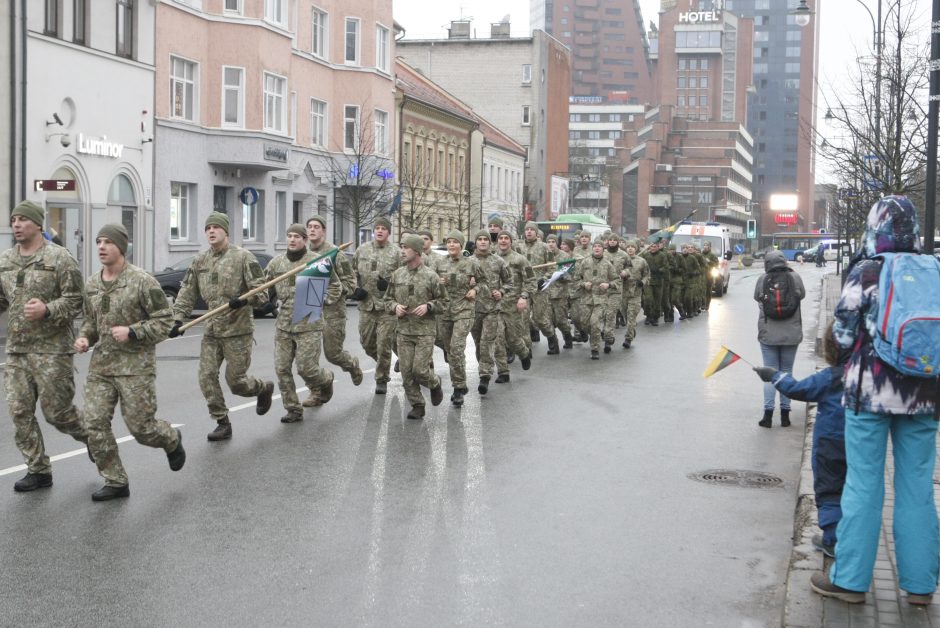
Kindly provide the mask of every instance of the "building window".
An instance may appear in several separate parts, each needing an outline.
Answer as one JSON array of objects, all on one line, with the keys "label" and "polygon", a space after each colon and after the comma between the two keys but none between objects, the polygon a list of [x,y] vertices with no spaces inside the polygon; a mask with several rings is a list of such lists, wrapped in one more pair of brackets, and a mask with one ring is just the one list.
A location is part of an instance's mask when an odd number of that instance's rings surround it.
[{"label": "building window", "polygon": [[287,206],[287,191],[275,191],[275,198],[276,226],[276,241],[286,241],[286,230],[289,225],[288,221]]},{"label": "building window", "polygon": [[768,63],[753,63],[753,74],[768,74]]},{"label": "building window", "polygon": [[376,68],[384,72],[389,72],[389,29],[382,26],[376,26]]},{"label": "building window", "polygon": [[170,215],[170,239],[179,241],[182,240],[188,240],[188,225],[190,213],[189,201],[191,185],[186,183],[171,182]]},{"label": "building window", "polygon": [[346,18],[345,23],[345,46],[344,44],[345,54],[344,59],[346,64],[359,65],[359,34],[360,20],[357,18]]},{"label": "building window", "polygon": [[600,114],[588,114],[588,122],[600,122]]},{"label": "building window", "polygon": [[522,64],[522,84],[531,84],[532,78],[532,71],[531,64]]},{"label": "building window", "polygon": [[380,110],[376,110],[374,123],[375,143],[375,151],[377,155],[388,155],[388,113]]},{"label": "building window", "polygon": [[286,10],[287,0],[265,0],[264,7],[264,19],[280,26],[286,26]]},{"label": "building window", "polygon": [[133,0],[117,0],[116,10],[117,14],[116,55],[124,57],[133,58],[133,33],[134,29],[133,10]]},{"label": "building window", "polygon": [[87,4],[88,0],[73,0],[73,42],[80,45],[84,45],[87,40]]},{"label": "building window", "polygon": [[522,105],[522,125],[527,126],[531,125],[530,105]]},{"label": "building window", "polygon": [[678,69],[681,70],[686,70],[688,66],[688,64],[687,59],[683,58],[680,58],[678,62]]},{"label": "building window", "polygon": [[677,87],[680,88],[685,88],[687,85],[687,78],[684,76],[681,76],[677,77]]},{"label": "building window", "polygon": [[224,13],[242,14],[241,0],[225,0],[224,5]]},{"label": "building window", "polygon": [[269,73],[264,73],[264,129],[280,133],[286,132],[285,122],[286,86],[287,82],[285,78]]},{"label": "building window", "polygon": [[250,205],[242,204],[242,236],[244,241],[263,241],[262,237],[264,232],[263,226],[265,190],[258,190],[259,197],[255,205]]},{"label": "building window", "polygon": [[327,120],[327,103],[312,98],[311,103],[311,145],[324,148],[327,146],[327,131],[328,127]]},{"label": "building window", "polygon": [[311,51],[313,55],[321,58],[326,59],[328,54],[328,35],[329,31],[328,20],[328,14],[321,10],[314,8],[312,12],[312,38]]},{"label": "building window", "polygon": [[690,108],[697,107],[697,100],[696,96],[689,96],[688,99],[688,107]]},{"label": "building window", "polygon": [[59,5],[59,0],[45,0],[44,34],[55,37],[57,37],[59,33],[59,18],[60,14]]},{"label": "building window", "polygon": [[243,68],[223,66],[223,109],[222,126],[244,127],[244,72]]},{"label": "building window", "polygon": [[704,89],[708,87],[708,78],[704,76],[703,76],[699,78],[699,87]]},{"label": "building window", "polygon": [[171,56],[170,92],[171,100],[171,117],[195,121],[197,68],[197,64],[180,58]]},{"label": "building window", "polygon": [[790,74],[800,74],[800,63],[785,63],[785,73]]},{"label": "building window", "polygon": [[689,88],[693,89],[697,89],[698,87],[698,81],[697,77],[689,77],[688,82],[688,84]]},{"label": "building window", "polygon": [[344,106],[344,149],[348,151],[356,151],[359,147],[359,106]]}]

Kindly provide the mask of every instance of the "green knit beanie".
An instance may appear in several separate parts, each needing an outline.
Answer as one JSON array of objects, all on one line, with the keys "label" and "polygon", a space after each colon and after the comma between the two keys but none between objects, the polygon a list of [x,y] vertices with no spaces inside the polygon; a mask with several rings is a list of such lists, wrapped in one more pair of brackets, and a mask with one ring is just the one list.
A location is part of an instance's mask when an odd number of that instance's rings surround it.
[{"label": "green knit beanie", "polygon": [[446,235],[445,242],[447,240],[454,239],[463,247],[465,243],[465,237],[461,231],[457,230],[452,230]]},{"label": "green knit beanie", "polygon": [[206,218],[204,229],[214,225],[223,228],[228,235],[230,232],[230,225],[228,216],[226,214],[218,212],[213,212]]},{"label": "green knit beanie", "polygon": [[312,215],[307,221],[308,226],[311,221],[315,221],[319,223],[325,230],[327,227],[326,218],[320,215]]},{"label": "green knit beanie", "polygon": [[488,240],[490,240],[490,235],[488,231],[484,229],[481,229],[474,233],[474,241],[482,237]]},{"label": "green knit beanie", "polygon": [[126,255],[129,241],[129,236],[125,227],[121,224],[111,223],[101,227],[96,237],[96,240],[103,237],[112,241],[115,245],[121,251],[122,255]]},{"label": "green knit beanie", "polygon": [[304,239],[307,239],[307,235],[305,227],[298,223],[296,223],[289,226],[286,231],[287,235],[292,233],[300,236]]},{"label": "green knit beanie", "polygon": [[424,245],[424,241],[419,235],[410,234],[401,240],[401,246],[412,249],[414,251],[419,254],[423,251]]},{"label": "green knit beanie", "polygon": [[11,212],[11,219],[15,216],[22,216],[34,222],[42,228],[44,224],[45,211],[41,206],[34,202],[28,201],[23,201],[13,208]]}]

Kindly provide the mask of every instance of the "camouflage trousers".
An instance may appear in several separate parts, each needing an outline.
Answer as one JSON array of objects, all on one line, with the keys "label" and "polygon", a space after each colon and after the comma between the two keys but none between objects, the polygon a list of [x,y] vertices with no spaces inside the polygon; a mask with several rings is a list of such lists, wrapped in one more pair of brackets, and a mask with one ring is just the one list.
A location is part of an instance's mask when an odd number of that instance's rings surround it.
[{"label": "camouflage trousers", "polygon": [[581,335],[586,336],[588,335],[589,323],[589,315],[585,319],[585,309],[580,300],[579,296],[575,297],[571,297],[569,303],[569,311],[572,322],[575,328]]},{"label": "camouflage trousers", "polygon": [[508,355],[507,351],[511,351],[515,355],[521,357],[530,356],[532,343],[525,311],[520,313],[514,306],[512,312],[502,312],[500,316],[502,320],[501,328],[503,332],[498,338],[495,349],[495,360],[498,374],[509,373]]},{"label": "camouflage trousers", "polygon": [[347,319],[344,299],[337,303],[324,306],[321,319],[323,354],[327,361],[339,367],[345,372],[350,372],[356,368],[357,363],[351,354],[344,349]]},{"label": "camouflage trousers", "polygon": [[169,453],[175,449],[178,443],[176,431],[168,422],[154,418],[157,409],[156,392],[156,379],[153,375],[107,376],[89,372],[84,389],[84,419],[88,434],[88,446],[99,472],[108,486],[124,486],[128,484],[128,478],[120,458],[118,447],[112,429],[112,421],[116,405],[120,401],[123,419],[132,436],[141,444],[149,447],[160,448]]},{"label": "camouflage trousers", "polygon": [[677,310],[681,313],[684,309],[684,302],[685,286],[684,282],[674,281],[672,283],[672,290],[670,308],[671,313],[673,309]]},{"label": "camouflage trousers", "polygon": [[646,286],[644,296],[644,305],[646,317],[652,321],[658,320],[663,313],[662,309],[663,293],[663,284],[658,285],[650,284]]},{"label": "camouflage trousers", "polygon": [[483,313],[477,312],[471,328],[471,334],[475,344],[478,363],[478,372],[480,377],[489,377],[494,369],[496,347],[503,332],[501,316],[497,310],[489,313]]},{"label": "camouflage trousers", "polygon": [[604,322],[603,337],[605,342],[614,343],[614,334],[616,327],[616,316],[619,310],[622,299],[621,292],[616,292],[608,291],[608,298],[607,303],[604,309]]},{"label": "camouflage trousers", "polygon": [[396,317],[380,311],[360,311],[359,329],[360,342],[366,354],[376,361],[375,381],[379,383],[389,382],[390,378],[391,357],[397,325]]},{"label": "camouflage trousers", "polygon": [[251,333],[237,336],[225,337],[203,336],[201,347],[199,370],[198,374],[201,391],[207,402],[208,408],[212,419],[218,421],[228,416],[228,411],[218,376],[223,360],[226,362],[225,375],[226,383],[233,394],[244,397],[255,397],[264,389],[264,381],[246,374],[251,364],[253,337]]},{"label": "camouflage trousers", "polygon": [[674,318],[673,298],[674,294],[675,281],[670,280],[670,281],[665,282],[662,288],[661,305],[661,311],[665,322],[672,321]]},{"label": "camouflage trousers", "polygon": [[29,472],[39,474],[51,474],[51,462],[45,451],[44,442],[35,413],[38,401],[46,421],[60,431],[83,443],[87,443],[87,434],[80,414],[74,404],[73,356],[69,354],[8,354],[5,372],[6,399],[14,426],[14,438]]},{"label": "camouflage trousers", "polygon": [[710,306],[710,302],[716,285],[721,285],[721,279],[716,280],[718,281],[713,281],[710,276],[706,276],[705,282],[704,303],[704,308],[707,310]]},{"label": "camouflage trousers", "polygon": [[604,325],[606,314],[607,306],[599,304],[586,304],[582,303],[582,309],[589,322],[590,349],[595,352],[600,350],[604,334]]},{"label": "camouflage trousers", "polygon": [[419,405],[425,405],[425,400],[420,389],[420,385],[432,390],[441,385],[440,379],[434,372],[431,366],[435,337],[431,335],[399,335],[397,339],[397,346],[403,385],[407,399],[412,406]]},{"label": "camouflage trousers", "polygon": [[474,321],[470,318],[455,320],[442,320],[438,322],[438,330],[439,346],[442,346],[447,353],[451,381],[453,388],[467,388],[466,369],[466,349],[467,339]]},{"label": "camouflage trousers", "polygon": [[297,394],[292,369],[296,361],[298,373],[310,391],[319,390],[333,381],[333,373],[319,366],[321,337],[321,332],[317,330],[295,333],[284,330],[277,329],[275,333],[274,346],[274,366],[283,406],[288,413],[300,414],[304,411]]},{"label": "camouflage trousers", "polygon": [[570,326],[568,318],[569,314],[567,295],[556,299],[550,299],[549,305],[551,314],[552,325],[564,334],[570,334]]},{"label": "camouflage trousers", "polygon": [[547,337],[554,335],[554,327],[552,323],[552,315],[550,301],[547,292],[543,291],[536,291],[531,297],[530,302],[531,320],[541,333]]},{"label": "camouflage trousers", "polygon": [[689,315],[697,310],[697,298],[698,286],[692,283],[688,283],[684,285],[682,293],[682,306],[686,314]]},{"label": "camouflage trousers", "polygon": [[639,293],[634,296],[628,296],[625,301],[624,314],[626,322],[626,329],[625,340],[633,340],[636,336],[636,323],[639,312],[641,308],[641,303],[642,299]]}]

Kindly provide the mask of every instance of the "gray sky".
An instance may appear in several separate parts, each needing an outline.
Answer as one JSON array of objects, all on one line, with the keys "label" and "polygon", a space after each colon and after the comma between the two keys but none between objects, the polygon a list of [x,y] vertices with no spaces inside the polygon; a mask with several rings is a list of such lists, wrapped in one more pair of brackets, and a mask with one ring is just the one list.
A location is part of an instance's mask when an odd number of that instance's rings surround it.
[{"label": "gray sky", "polygon": [[[857,54],[868,54],[873,34],[873,21],[863,4],[875,15],[878,0],[819,0],[820,10],[813,18],[820,20],[820,54],[818,128],[824,135],[830,132],[822,118],[825,112],[824,95],[845,86],[846,77],[852,73]],[[407,31],[406,38],[440,38],[446,36],[445,29],[452,19],[472,18],[474,28],[481,38],[488,36],[490,22],[500,22],[508,13],[513,37],[529,35],[529,0],[440,0],[431,3],[426,0],[394,0],[394,17]],[[916,27],[923,41],[927,44],[929,35],[930,2],[926,0],[898,0],[905,6],[915,6]],[[658,21],[659,0],[640,0],[644,21],[648,25],[651,20]],[[826,180],[825,172],[817,172],[817,182]],[[894,0],[883,0],[883,7],[894,5]],[[824,171],[824,164],[817,163],[818,170]]]}]

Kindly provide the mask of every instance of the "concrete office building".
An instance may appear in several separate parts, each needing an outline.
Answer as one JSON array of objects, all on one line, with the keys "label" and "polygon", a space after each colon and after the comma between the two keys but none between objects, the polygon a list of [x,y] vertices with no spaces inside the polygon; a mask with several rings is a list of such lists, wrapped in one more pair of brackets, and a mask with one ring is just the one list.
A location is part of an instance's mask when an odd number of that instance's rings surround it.
[{"label": "concrete office building", "polygon": [[406,62],[465,103],[526,150],[527,158],[522,201],[527,215],[541,220],[552,206],[551,181],[552,173],[565,173],[568,168],[567,132],[568,126],[568,99],[570,88],[570,52],[564,44],[540,30],[534,31],[531,37],[510,38],[508,23],[493,24],[490,38],[471,38],[469,21],[453,22],[447,39],[427,40],[403,40],[396,42],[397,54]]},{"label": "concrete office building", "polygon": [[[161,0],[157,3],[156,134],[157,158],[155,181],[157,267],[161,267],[192,255],[204,248],[203,223],[210,211],[222,211],[230,216],[232,242],[254,251],[276,253],[286,248],[286,227],[319,212],[328,216],[328,231],[333,241],[363,241],[371,231],[371,219],[356,232],[349,208],[342,202],[349,187],[372,190],[381,184],[390,203],[394,184],[395,91],[393,77],[394,39],[391,0],[325,0],[314,5],[284,0]],[[373,157],[366,173],[360,173],[350,165],[358,154]]]},{"label": "concrete office building", "polygon": [[572,95],[607,98],[614,94],[632,105],[651,102],[651,86],[649,60],[649,49],[644,22],[638,0],[530,0],[530,29],[545,31],[569,47],[572,53]]}]

